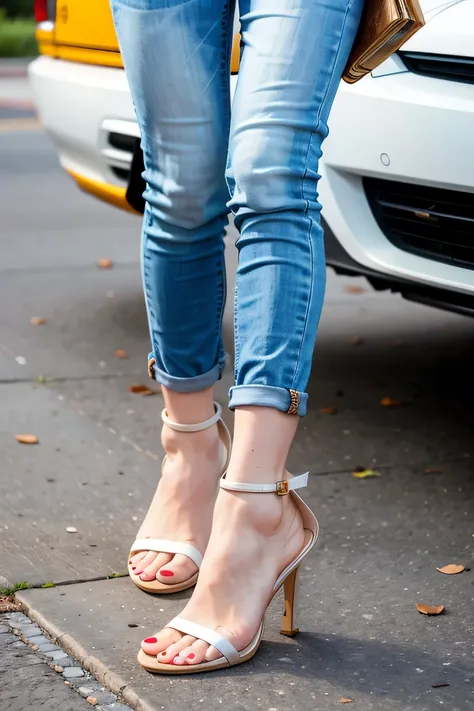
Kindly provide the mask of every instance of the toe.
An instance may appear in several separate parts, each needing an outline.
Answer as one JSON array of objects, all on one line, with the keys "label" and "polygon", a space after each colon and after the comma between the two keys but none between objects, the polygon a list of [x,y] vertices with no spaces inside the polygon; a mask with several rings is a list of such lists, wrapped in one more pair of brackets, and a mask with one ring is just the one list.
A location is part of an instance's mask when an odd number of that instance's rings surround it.
[{"label": "toe", "polygon": [[147,551],[142,551],[134,555],[129,558],[129,564],[132,568],[136,568],[139,563],[143,560],[146,555]]},{"label": "toe", "polygon": [[[181,650],[181,651],[174,661],[174,664],[185,664],[189,655],[192,654],[192,644],[190,644],[190,645]],[[194,658],[194,655],[191,657]]]},{"label": "toe", "polygon": [[213,661],[223,656],[222,655],[215,647],[211,646],[210,646],[207,651],[205,657],[205,661]]},{"label": "toe", "polygon": [[141,575],[146,568],[156,559],[157,553],[153,551],[147,551],[144,556],[138,565],[135,566],[137,570],[133,571],[135,575]]},{"label": "toe", "polygon": [[149,637],[142,641],[141,646],[142,650],[148,655],[155,656],[159,654],[171,645],[178,641],[183,636],[178,632],[170,628],[165,628],[155,635]]},{"label": "toe", "polygon": [[147,581],[151,581],[156,579],[158,569],[169,562],[174,557],[170,554],[158,553],[153,560],[147,567],[143,569],[142,575],[140,576],[142,580]]},{"label": "toe", "polygon": [[198,569],[194,562],[191,559],[184,555],[178,554],[173,557],[172,561],[167,561],[162,563],[155,577],[161,582],[168,583],[178,583],[186,581],[196,573]]},{"label": "toe", "polygon": [[180,652],[185,648],[191,646],[195,638],[191,637],[187,635],[180,635],[180,639],[176,642],[167,647],[167,648],[157,655],[157,658],[160,663],[168,664],[172,664],[176,658],[179,658]]},{"label": "toe", "polygon": [[190,648],[188,652],[187,651],[186,662],[188,664],[197,664],[201,663],[205,661],[206,653],[210,645],[202,640],[197,640]]}]

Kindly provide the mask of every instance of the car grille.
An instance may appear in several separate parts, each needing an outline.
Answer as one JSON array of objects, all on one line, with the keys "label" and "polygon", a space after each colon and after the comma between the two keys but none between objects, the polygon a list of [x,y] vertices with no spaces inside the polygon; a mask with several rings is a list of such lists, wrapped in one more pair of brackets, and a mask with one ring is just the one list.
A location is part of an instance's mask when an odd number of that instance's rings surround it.
[{"label": "car grille", "polygon": [[368,200],[376,220],[386,237],[396,246],[404,251],[434,260],[472,269],[474,268],[474,195],[469,193],[369,178],[364,178],[364,185]]},{"label": "car grille", "polygon": [[414,73],[436,78],[466,83],[474,84],[474,59],[465,57],[405,52],[400,52],[403,62],[410,71]]}]

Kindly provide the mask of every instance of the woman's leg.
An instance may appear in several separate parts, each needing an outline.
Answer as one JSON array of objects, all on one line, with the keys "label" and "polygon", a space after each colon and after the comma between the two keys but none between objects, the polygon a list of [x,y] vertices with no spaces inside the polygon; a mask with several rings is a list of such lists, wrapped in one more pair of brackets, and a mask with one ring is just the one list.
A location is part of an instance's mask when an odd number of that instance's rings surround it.
[{"label": "woman's leg", "polygon": [[[227,220],[229,192],[224,178],[230,119],[229,60],[234,0],[111,0],[117,33],[141,132],[146,171],[146,209],[143,226],[142,269],[151,338],[150,371],[163,388],[165,403],[170,419],[182,424],[194,424],[208,419],[214,414],[213,385],[219,379],[224,363],[221,322],[225,299],[224,232]],[[164,427],[162,442],[168,455],[160,485],[137,538],[147,537],[187,542],[204,552],[208,540],[217,479],[221,467],[218,429],[216,425],[202,432],[182,433]],[[197,568],[186,556],[150,552],[134,555],[131,565],[143,580],[178,583],[189,578]]]},{"label": "woman's leg", "polygon": [[[307,397],[305,393],[324,292],[325,266],[319,204],[317,200],[318,162],[327,129],[328,114],[357,29],[363,0],[274,0],[271,4],[266,0],[240,0],[244,48],[241,70],[233,109],[228,178],[232,193],[231,205],[241,236],[237,245],[240,250],[236,296],[236,383],[231,392],[231,406],[236,409],[233,452],[227,476],[230,481],[272,483],[282,480],[288,451],[297,427],[298,415],[305,415]],[[277,576],[303,547],[303,531],[300,516],[291,497],[221,491],[216,505],[210,541],[195,592],[181,617],[217,630],[241,651],[255,635]],[[158,661],[194,664],[220,656],[210,645],[168,628],[158,635],[158,643],[141,645],[147,654],[158,654]]]}]

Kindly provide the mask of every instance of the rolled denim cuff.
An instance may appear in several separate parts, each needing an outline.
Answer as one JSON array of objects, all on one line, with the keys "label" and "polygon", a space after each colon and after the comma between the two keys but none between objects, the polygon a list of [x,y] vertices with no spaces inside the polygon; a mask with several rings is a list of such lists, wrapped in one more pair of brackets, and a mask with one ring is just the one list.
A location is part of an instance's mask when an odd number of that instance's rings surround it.
[{"label": "rolled denim cuff", "polygon": [[239,385],[231,388],[229,394],[230,398],[229,407],[232,410],[240,406],[256,406],[271,407],[291,415],[296,415],[302,417],[306,415],[308,394],[289,389],[271,386],[257,385]]},{"label": "rolled denim cuff", "polygon": [[158,367],[152,354],[151,353],[148,367],[150,376],[157,382],[162,385],[175,392],[184,393],[198,392],[213,386],[221,377],[224,363],[218,362],[209,372],[192,377],[186,378],[169,375]]}]

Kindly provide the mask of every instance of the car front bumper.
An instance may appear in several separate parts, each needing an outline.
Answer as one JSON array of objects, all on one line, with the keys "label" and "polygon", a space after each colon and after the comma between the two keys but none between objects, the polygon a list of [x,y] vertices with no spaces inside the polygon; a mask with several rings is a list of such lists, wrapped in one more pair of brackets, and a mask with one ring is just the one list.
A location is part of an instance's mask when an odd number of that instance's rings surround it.
[{"label": "car front bumper", "polygon": [[387,277],[467,294],[474,294],[474,271],[409,253],[395,246],[379,227],[369,204],[363,185],[363,177],[444,188],[472,193],[474,189],[474,86],[416,75],[404,70],[374,78],[369,76],[352,86],[341,84],[330,119],[330,135],[326,142],[321,170],[320,193],[325,221],[353,263],[360,265],[360,271],[368,270]]}]

